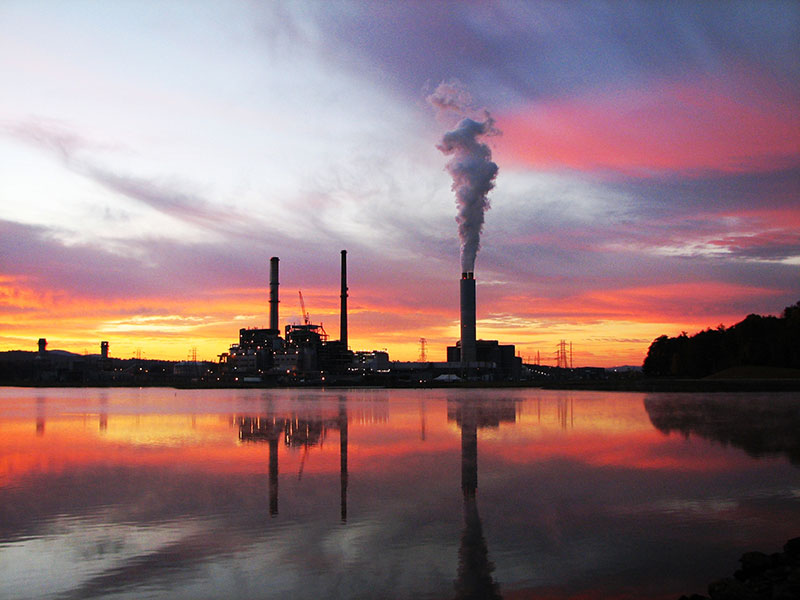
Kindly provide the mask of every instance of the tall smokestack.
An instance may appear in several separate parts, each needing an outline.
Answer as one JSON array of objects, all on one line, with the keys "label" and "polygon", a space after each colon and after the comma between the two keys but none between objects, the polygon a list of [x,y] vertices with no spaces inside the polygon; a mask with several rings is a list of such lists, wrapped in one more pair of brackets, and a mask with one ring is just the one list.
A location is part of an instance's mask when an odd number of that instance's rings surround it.
[{"label": "tall smokestack", "polygon": [[476,360],[476,306],[474,268],[484,222],[484,216],[489,207],[488,193],[494,188],[499,166],[491,160],[491,148],[481,139],[487,136],[501,135],[490,113],[484,109],[482,120],[472,119],[478,112],[472,105],[472,100],[469,94],[457,80],[442,82],[426,100],[436,108],[440,115],[460,116],[460,120],[454,129],[445,133],[437,147],[444,154],[451,157],[445,166],[453,181],[451,188],[455,195],[458,212],[456,219],[461,246],[461,265],[462,277],[460,283],[461,321],[461,357],[462,367]]},{"label": "tall smokestack", "polygon": [[340,340],[346,350],[348,347],[347,316],[347,300],[348,294],[347,281],[346,250],[341,250],[341,294],[340,317]]},{"label": "tall smokestack", "polygon": [[473,272],[463,272],[460,282],[460,302],[461,324],[461,360],[462,366],[467,366],[468,363],[477,361],[476,354],[476,290]]},{"label": "tall smokestack", "polygon": [[279,317],[278,313],[279,295],[278,291],[279,285],[279,257],[272,257],[270,261],[270,323],[269,328],[273,330],[279,330]]}]

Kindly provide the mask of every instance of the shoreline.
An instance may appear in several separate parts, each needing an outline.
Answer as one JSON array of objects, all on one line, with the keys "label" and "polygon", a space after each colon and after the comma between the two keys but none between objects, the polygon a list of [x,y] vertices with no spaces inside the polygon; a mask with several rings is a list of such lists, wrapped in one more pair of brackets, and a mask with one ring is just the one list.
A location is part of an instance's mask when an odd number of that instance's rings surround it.
[{"label": "shoreline", "polygon": [[41,388],[138,388],[161,387],[177,389],[207,389],[211,390],[256,389],[457,389],[537,389],[575,391],[594,391],[692,393],[738,392],[783,392],[800,391],[800,379],[643,379],[537,382],[468,382],[427,384],[413,383],[377,384],[373,382],[361,385],[350,382],[339,385],[320,385],[316,384],[284,386],[264,383],[224,384],[197,382],[158,382],[122,385],[106,384],[64,384],[17,382],[3,382],[0,387]]},{"label": "shoreline", "polygon": [[546,389],[606,391],[657,392],[683,392],[688,393],[711,392],[777,392],[800,391],[800,379],[651,379],[644,379],[630,380],[589,381],[569,382],[552,382],[541,386]]}]

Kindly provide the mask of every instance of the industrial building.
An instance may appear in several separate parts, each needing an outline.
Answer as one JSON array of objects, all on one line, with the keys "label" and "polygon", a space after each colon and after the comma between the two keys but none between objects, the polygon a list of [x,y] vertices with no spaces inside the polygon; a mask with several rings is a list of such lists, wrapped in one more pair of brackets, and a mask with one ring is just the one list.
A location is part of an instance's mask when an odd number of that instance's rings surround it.
[{"label": "industrial building", "polygon": [[270,262],[270,328],[244,328],[239,331],[239,343],[231,346],[229,352],[219,356],[222,368],[221,379],[229,382],[286,384],[299,383],[357,383],[361,382],[410,384],[449,383],[460,381],[480,381],[485,382],[520,381],[523,361],[515,355],[515,345],[501,345],[497,340],[476,340],[476,281],[472,272],[463,272],[460,281],[460,295],[461,339],[447,349],[447,362],[391,362],[385,351],[352,352],[347,346],[347,251],[341,250],[340,340],[331,340],[322,325],[311,323],[300,292],[303,324],[286,324],[283,337],[279,328],[279,258],[273,257]]},{"label": "industrial building", "polygon": [[341,250],[341,261],[340,340],[331,340],[322,325],[311,323],[300,293],[304,324],[286,324],[282,338],[279,325],[279,257],[272,257],[270,261],[270,328],[244,328],[239,331],[239,342],[231,346],[229,352],[220,355],[221,378],[228,381],[247,383],[265,382],[274,383],[315,383],[345,381],[353,375],[354,355],[347,346],[347,301],[346,250]]},{"label": "industrial building", "polygon": [[83,356],[48,350],[46,338],[38,339],[38,352],[7,353],[0,367],[0,379],[13,382],[127,385],[298,385],[332,384],[407,385],[450,384],[460,382],[519,382],[522,375],[522,360],[515,355],[515,346],[501,344],[497,341],[476,339],[476,281],[472,272],[463,272],[460,281],[461,339],[446,349],[447,362],[391,362],[386,351],[351,351],[348,346],[347,281],[347,251],[341,250],[340,340],[332,340],[321,324],[311,323],[300,292],[303,322],[288,324],[281,330],[279,322],[279,257],[270,258],[269,299],[269,328],[253,327],[239,329],[237,342],[219,356],[219,363],[200,363],[195,359],[178,362],[109,358],[109,342],[100,342],[100,354]]},{"label": "industrial building", "polygon": [[425,362],[423,352],[421,362],[392,362],[385,350],[351,352],[347,339],[347,251],[341,250],[340,340],[332,340],[321,324],[311,323],[300,292],[303,323],[287,324],[281,331],[279,323],[279,257],[270,258],[269,299],[269,328],[253,327],[239,329],[238,341],[219,357],[218,364],[199,362],[195,359],[180,362],[109,358],[109,342],[100,342],[100,354],[81,356],[59,351],[48,351],[46,338],[38,339],[38,352],[5,353],[0,361],[0,380],[13,383],[56,383],[114,385],[272,385],[320,384],[419,385],[465,382],[513,382],[522,380],[522,360],[515,355],[515,345],[501,345],[498,341],[476,339],[476,284],[473,272],[463,272],[460,280],[461,302],[461,339],[446,349],[447,362]]},{"label": "industrial building", "polygon": [[[486,369],[486,365],[490,365],[490,369],[496,380],[519,380],[522,370],[522,358],[516,355],[515,345],[502,345],[496,340],[472,340],[472,348],[474,359],[470,364],[475,364],[475,368],[481,368]],[[463,364],[462,357],[462,345],[460,341],[455,345],[447,347],[447,362]]]},{"label": "industrial building", "polygon": [[462,273],[460,281],[460,327],[461,339],[453,346],[447,347],[447,362],[444,367],[438,367],[441,372],[452,372],[455,365],[459,365],[461,378],[494,381],[519,381],[522,371],[522,359],[516,356],[515,345],[501,345],[497,340],[476,340],[476,280],[472,271]]}]

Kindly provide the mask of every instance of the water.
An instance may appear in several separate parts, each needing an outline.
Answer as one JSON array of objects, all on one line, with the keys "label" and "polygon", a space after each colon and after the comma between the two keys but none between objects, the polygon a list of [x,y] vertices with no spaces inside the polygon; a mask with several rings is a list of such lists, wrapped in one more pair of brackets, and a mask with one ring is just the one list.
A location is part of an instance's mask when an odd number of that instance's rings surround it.
[{"label": "water", "polygon": [[30,389],[0,388],[0,599],[169,598],[475,598],[538,599],[595,598],[675,599],[682,594],[704,593],[709,581],[732,574],[743,551],[777,552],[788,538],[800,535],[800,401],[795,394],[652,394],[517,390],[310,390]]}]

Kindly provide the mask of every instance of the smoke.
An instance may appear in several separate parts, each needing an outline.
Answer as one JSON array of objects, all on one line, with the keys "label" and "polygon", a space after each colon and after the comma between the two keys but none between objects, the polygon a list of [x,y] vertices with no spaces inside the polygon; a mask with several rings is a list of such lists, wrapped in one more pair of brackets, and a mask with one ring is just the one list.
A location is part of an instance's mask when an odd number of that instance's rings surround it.
[{"label": "smoke", "polygon": [[456,79],[447,82],[443,82],[439,84],[432,94],[427,97],[427,101],[439,111],[453,111],[459,114],[464,115],[469,109],[472,103],[472,98],[461,82]]},{"label": "smoke", "polygon": [[480,245],[480,236],[483,228],[485,212],[491,207],[486,194],[493,189],[499,166],[491,160],[490,147],[478,139],[482,136],[500,135],[489,112],[483,110],[483,120],[479,121],[464,115],[475,112],[470,108],[471,99],[469,95],[457,81],[441,83],[426,100],[440,111],[452,111],[463,117],[455,128],[444,135],[437,147],[444,155],[453,156],[445,166],[453,180],[452,189],[455,193],[458,212],[456,219],[461,243],[461,262],[462,272],[474,272],[474,264]]}]

